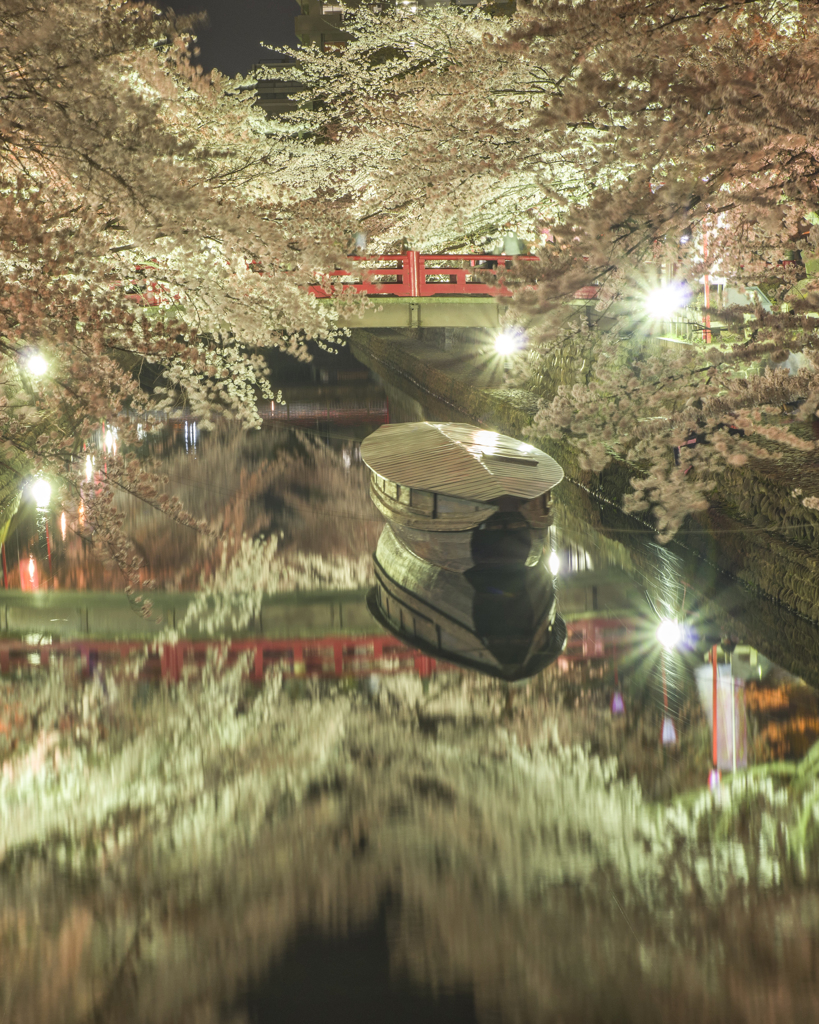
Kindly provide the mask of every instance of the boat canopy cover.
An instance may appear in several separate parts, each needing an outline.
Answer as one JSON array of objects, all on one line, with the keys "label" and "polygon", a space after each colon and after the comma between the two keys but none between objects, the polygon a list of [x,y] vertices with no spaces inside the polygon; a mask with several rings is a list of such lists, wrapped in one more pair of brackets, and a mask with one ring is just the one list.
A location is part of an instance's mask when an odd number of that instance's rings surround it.
[{"label": "boat canopy cover", "polygon": [[455,423],[423,422],[382,425],[361,444],[361,455],[369,469],[395,483],[408,487],[466,499],[489,501],[505,495],[530,500],[550,490],[563,479],[563,470],[555,460],[537,448],[508,436],[467,424]]}]

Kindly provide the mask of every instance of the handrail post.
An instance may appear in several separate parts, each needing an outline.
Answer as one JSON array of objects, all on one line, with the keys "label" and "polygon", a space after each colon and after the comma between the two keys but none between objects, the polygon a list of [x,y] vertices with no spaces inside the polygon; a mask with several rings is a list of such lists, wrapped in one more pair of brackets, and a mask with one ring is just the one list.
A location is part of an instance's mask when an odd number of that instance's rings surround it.
[{"label": "handrail post", "polygon": [[405,266],[407,267],[409,280],[409,296],[418,297],[421,295],[420,287],[422,275],[419,271],[421,270],[421,262],[422,258],[418,252],[414,250],[407,250],[405,257]]}]

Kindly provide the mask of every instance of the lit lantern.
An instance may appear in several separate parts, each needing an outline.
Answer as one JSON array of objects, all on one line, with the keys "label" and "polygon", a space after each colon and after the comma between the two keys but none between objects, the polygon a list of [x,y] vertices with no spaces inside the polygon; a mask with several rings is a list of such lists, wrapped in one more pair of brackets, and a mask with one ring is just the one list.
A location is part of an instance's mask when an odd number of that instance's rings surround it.
[{"label": "lit lantern", "polygon": [[616,691],[613,696],[611,703],[611,711],[612,715],[619,715],[624,714],[625,710],[624,699],[622,693],[618,691]]},{"label": "lit lantern", "polygon": [[677,740],[677,735],[675,726],[672,719],[666,715],[663,720],[662,729],[662,743],[664,746],[676,744]]}]

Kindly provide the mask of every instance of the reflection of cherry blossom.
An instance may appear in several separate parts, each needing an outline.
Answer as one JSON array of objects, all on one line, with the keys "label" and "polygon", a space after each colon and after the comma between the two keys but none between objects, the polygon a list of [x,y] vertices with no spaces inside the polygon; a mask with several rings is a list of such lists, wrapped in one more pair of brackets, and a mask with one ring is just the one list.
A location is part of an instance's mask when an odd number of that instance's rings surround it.
[{"label": "reflection of cherry blossom", "polygon": [[[635,971],[640,948],[652,958],[618,998],[654,1019],[676,970],[656,978],[658,961],[686,967],[674,998],[686,1010],[713,996],[713,960],[730,936],[732,955],[722,966],[730,998],[770,1007],[770,971],[758,972],[759,943],[776,920],[775,942],[795,955],[770,959],[794,981],[783,998],[813,1013],[817,1007],[810,952],[819,929],[816,890],[792,880],[815,877],[814,837],[799,830],[818,798],[815,775],[808,771],[789,788],[787,775],[742,774],[723,781],[720,793],[651,804],[636,782],[621,778],[615,759],[590,755],[587,743],[560,742],[566,720],[540,707],[536,687],[519,690],[510,713],[501,684],[474,674],[444,669],[423,681],[416,673],[385,674],[360,693],[343,685],[324,690],[309,679],[289,693],[273,671],[259,690],[246,687],[241,661],[230,667],[215,648],[200,674],[187,670],[179,684],[132,699],[141,659],[111,665],[104,688],[98,675],[83,685],[69,660],[14,688],[17,720],[58,723],[61,762],[54,766],[55,730],[46,724],[0,774],[0,860],[15,866],[0,875],[0,942],[5,950],[0,995],[21,1022],[48,1019],[43,1007],[60,1005],[65,1020],[118,1020],[137,995],[155,1018],[173,1019],[178,1005],[221,1006],[251,983],[305,926],[341,935],[375,916],[387,893],[399,898],[390,954],[420,984],[475,986],[485,1004],[520,1010],[521,1020],[548,1018],[556,987],[588,1007],[593,996],[604,1007],[619,969]],[[54,964],[60,941],[89,954],[66,959],[73,970],[43,975],[43,964]],[[625,947],[622,913],[626,913],[639,942]],[[93,908],[93,932],[81,927],[85,906]]]},{"label": "reflection of cherry blossom", "polygon": [[[4,391],[0,417],[7,471],[27,476],[32,468],[49,477],[67,510],[84,504],[86,529],[104,546],[131,590],[141,585],[133,553],[123,539],[116,507],[102,492],[113,489],[139,497],[188,527],[195,524],[132,454],[141,430],[185,405],[203,432],[213,426],[214,415],[258,427],[257,398],[277,399],[261,349],[278,346],[301,360],[308,357],[303,338],[313,336],[327,348],[336,316],[333,302],[317,304],[307,290],[318,268],[344,254],[347,214],[316,195],[316,179],[302,163],[308,145],[271,136],[263,116],[242,84],[199,74],[190,63],[185,23],[141,3],[115,7],[86,0],[48,11],[13,0],[0,0],[0,63],[14,85],[0,94],[0,117],[5,133],[0,165],[0,332],[3,344]],[[155,309],[142,302],[146,288],[165,297]],[[84,449],[96,432],[101,436],[96,454]]]},{"label": "reflection of cherry blossom", "polygon": [[[223,555],[240,551],[245,538],[275,537],[278,563],[305,558],[353,564],[370,559],[381,525],[368,497],[368,473],[359,461],[349,461],[349,453],[312,441],[309,436],[279,429],[248,433],[226,429],[215,431],[201,444],[195,461],[175,450],[160,459],[156,467],[168,477],[168,484],[187,509],[207,525],[207,531],[193,529],[125,494],[116,502],[116,511],[124,517],[121,528],[143,563],[139,570],[141,581],[152,579],[163,589],[195,590],[221,566]],[[69,533],[55,568],[60,586],[72,589],[117,589],[123,582],[118,568],[88,548],[87,532],[80,523],[76,532]]]}]

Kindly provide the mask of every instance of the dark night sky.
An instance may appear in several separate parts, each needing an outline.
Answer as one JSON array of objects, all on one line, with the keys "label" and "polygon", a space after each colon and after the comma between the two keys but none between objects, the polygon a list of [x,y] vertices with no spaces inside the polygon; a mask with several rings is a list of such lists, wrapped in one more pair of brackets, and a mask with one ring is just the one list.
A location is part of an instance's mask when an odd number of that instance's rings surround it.
[{"label": "dark night sky", "polygon": [[207,72],[215,67],[227,75],[246,74],[254,63],[270,58],[274,55],[261,47],[261,41],[276,45],[297,45],[294,30],[294,19],[299,10],[296,0],[176,0],[168,5],[178,14],[189,14],[206,11],[208,15],[208,24],[197,31],[201,53],[198,60]]}]

